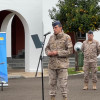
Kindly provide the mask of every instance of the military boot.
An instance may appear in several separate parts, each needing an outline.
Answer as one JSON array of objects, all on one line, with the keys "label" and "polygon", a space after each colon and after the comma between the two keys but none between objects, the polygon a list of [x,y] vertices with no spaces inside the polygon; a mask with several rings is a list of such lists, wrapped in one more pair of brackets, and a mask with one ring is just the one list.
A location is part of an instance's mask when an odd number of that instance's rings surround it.
[{"label": "military boot", "polygon": [[84,90],[88,90],[88,83],[84,83],[83,91]]},{"label": "military boot", "polygon": [[55,96],[53,96],[55,95],[51,96],[51,100],[55,100]]},{"label": "military boot", "polygon": [[93,83],[93,90],[97,90],[96,85],[96,83]]},{"label": "military boot", "polygon": [[63,97],[63,100],[68,100],[67,97]]}]

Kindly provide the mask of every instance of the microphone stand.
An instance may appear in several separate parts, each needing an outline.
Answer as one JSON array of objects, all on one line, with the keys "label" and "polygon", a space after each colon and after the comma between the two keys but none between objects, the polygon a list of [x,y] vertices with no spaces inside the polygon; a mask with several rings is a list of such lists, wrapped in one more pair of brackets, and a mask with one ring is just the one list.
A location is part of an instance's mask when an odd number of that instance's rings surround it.
[{"label": "microphone stand", "polygon": [[42,100],[44,100],[44,85],[43,76],[43,72],[42,59],[43,59],[42,55],[45,42],[46,38],[46,35],[43,36],[45,36],[44,39],[43,44],[40,55],[38,65],[35,76],[36,78],[38,70],[40,62],[41,60],[41,70],[42,82]]}]

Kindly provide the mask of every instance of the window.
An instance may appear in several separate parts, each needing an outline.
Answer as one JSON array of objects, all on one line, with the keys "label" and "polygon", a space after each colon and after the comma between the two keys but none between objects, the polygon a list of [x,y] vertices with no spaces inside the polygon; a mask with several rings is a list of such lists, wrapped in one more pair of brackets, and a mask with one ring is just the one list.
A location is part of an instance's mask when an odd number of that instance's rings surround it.
[{"label": "window", "polygon": [[86,34],[84,32],[84,34],[80,32],[77,34],[78,39],[79,38],[86,38]]}]

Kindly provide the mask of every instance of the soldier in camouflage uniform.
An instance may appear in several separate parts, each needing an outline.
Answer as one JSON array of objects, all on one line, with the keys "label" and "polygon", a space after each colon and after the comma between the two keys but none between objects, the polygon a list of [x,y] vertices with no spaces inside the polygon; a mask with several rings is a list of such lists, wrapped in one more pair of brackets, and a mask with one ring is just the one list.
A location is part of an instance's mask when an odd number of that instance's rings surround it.
[{"label": "soldier in camouflage uniform", "polygon": [[84,74],[84,88],[82,89],[87,90],[88,89],[89,75],[90,69],[92,74],[93,89],[96,90],[97,88],[96,89],[97,77],[97,57],[100,53],[100,46],[99,42],[93,39],[93,33],[94,32],[90,31],[88,33],[88,40],[85,40],[82,45],[82,50],[84,54],[84,68],[83,66]]},{"label": "soldier in camouflage uniform", "polygon": [[57,78],[58,80],[60,85],[61,93],[62,91],[63,100],[67,100],[67,82],[68,74],[67,69],[69,65],[69,63],[68,58],[71,53],[72,55],[73,49],[72,42],[70,36],[66,34],[62,31],[62,26],[60,22],[59,21],[55,21],[52,25],[53,27],[54,33],[50,38],[48,43],[45,49],[45,51],[47,55],[48,56],[50,57],[48,66],[49,74],[49,87],[50,85],[49,95],[51,96],[51,100],[55,100],[56,91],[57,87]]}]

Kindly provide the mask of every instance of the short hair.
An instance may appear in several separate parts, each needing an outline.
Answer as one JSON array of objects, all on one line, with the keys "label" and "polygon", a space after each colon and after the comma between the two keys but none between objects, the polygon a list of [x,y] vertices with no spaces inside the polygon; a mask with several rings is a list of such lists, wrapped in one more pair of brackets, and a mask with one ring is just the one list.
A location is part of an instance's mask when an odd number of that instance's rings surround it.
[{"label": "short hair", "polygon": [[54,28],[57,24],[59,27],[62,27],[62,25],[60,21],[54,21],[53,23],[52,21],[52,25]]}]

